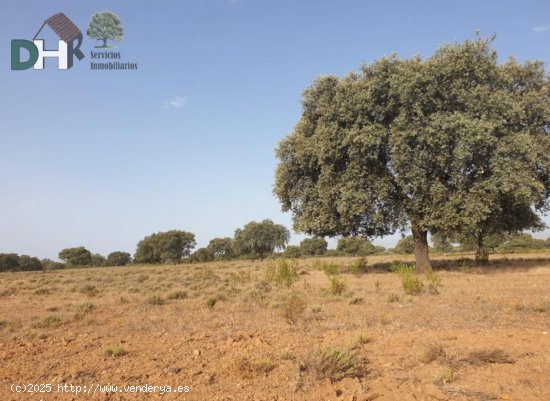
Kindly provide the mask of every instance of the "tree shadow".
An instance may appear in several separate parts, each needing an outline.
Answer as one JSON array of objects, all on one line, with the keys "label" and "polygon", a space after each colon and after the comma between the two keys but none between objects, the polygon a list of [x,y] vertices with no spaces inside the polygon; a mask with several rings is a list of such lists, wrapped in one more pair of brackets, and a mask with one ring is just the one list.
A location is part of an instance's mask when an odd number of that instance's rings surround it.
[{"label": "tree shadow", "polygon": [[[462,257],[455,259],[431,259],[432,265],[434,271],[444,271],[459,272],[479,274],[487,274],[507,272],[525,272],[537,268],[550,267],[550,256],[536,257],[518,257],[510,258],[503,256],[489,260],[488,265],[476,265],[475,261],[475,257]],[[410,265],[414,265],[414,262],[397,260],[380,262],[369,265],[368,272],[391,272],[395,270],[395,266],[401,264]]]}]

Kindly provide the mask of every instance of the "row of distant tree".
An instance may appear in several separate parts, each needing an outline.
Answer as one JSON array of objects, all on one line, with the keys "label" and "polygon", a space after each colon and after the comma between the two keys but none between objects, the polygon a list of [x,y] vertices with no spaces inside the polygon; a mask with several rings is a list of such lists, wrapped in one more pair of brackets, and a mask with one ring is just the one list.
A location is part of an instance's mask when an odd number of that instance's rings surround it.
[{"label": "row of distant tree", "polygon": [[[299,245],[287,245],[291,235],[287,228],[268,220],[257,222],[251,222],[236,230],[233,238],[228,237],[212,239],[207,246],[192,252],[196,245],[195,235],[189,232],[176,230],[151,234],[140,241],[133,257],[127,252],[115,251],[106,256],[91,252],[83,246],[64,249],[58,254],[60,262],[23,255],[11,254],[0,254],[0,271],[29,271],[62,269],[68,267],[91,267],[124,266],[132,263],[139,264],[174,264],[188,262],[205,262],[219,260],[244,259],[262,259],[269,256],[292,258],[315,256],[365,256],[388,253],[403,254],[410,254],[414,252],[414,241],[412,236],[406,236],[400,239],[393,250],[375,245],[367,239],[359,236],[339,238],[336,249],[328,249],[328,242],[322,237],[305,238]],[[543,240],[533,238],[529,233],[491,235],[486,237],[484,245],[488,252],[505,253],[517,253],[540,249],[550,249],[550,238]],[[433,251],[446,253],[476,251],[477,246],[476,238],[462,237],[453,238],[440,235],[432,235]]]}]

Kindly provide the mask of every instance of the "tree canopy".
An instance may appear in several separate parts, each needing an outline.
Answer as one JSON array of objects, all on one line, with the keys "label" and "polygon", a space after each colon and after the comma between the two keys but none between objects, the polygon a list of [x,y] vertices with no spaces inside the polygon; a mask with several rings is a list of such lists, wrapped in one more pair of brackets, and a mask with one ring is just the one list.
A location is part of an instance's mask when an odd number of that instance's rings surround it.
[{"label": "tree canopy", "polygon": [[124,266],[130,263],[131,261],[131,256],[129,253],[120,251],[116,251],[111,253],[107,256],[106,264],[109,266]]},{"label": "tree canopy", "polygon": [[300,251],[301,255],[315,256],[319,256],[325,254],[327,250],[327,246],[328,246],[327,242],[324,238],[318,237],[312,238],[307,238],[301,241],[300,246]]},{"label": "tree canopy", "polygon": [[208,252],[212,254],[213,259],[220,260],[227,260],[232,258],[234,253],[233,246],[233,239],[228,237],[223,238],[215,238],[210,241],[207,247]]},{"label": "tree canopy", "polygon": [[338,240],[337,246],[337,250],[340,254],[350,256],[365,256],[370,255],[375,253],[375,247],[372,242],[362,237],[356,236],[354,237],[344,237]]},{"label": "tree canopy", "polygon": [[269,254],[273,253],[275,249],[284,249],[290,238],[290,233],[287,228],[282,225],[276,224],[268,218],[260,222],[253,221],[247,224],[241,229],[236,229],[234,237],[234,248],[239,255],[256,254],[262,259]]},{"label": "tree canopy", "polygon": [[61,260],[65,262],[68,267],[74,267],[91,266],[93,261],[91,252],[81,245],[80,247],[66,248],[59,252],[58,256]]},{"label": "tree canopy", "polygon": [[495,228],[497,219],[518,210],[516,228],[532,225],[535,211],[544,212],[549,209],[550,178],[550,85],[542,61],[528,61],[520,64],[513,57],[501,64],[497,64],[497,53],[491,47],[492,38],[478,37],[474,40],[442,46],[431,57],[403,59],[396,56],[384,57],[342,78],[331,76],[320,77],[303,93],[303,113],[291,134],[281,141],[276,152],[279,161],[274,192],[281,202],[283,210],[292,212],[295,230],[322,236],[348,235],[381,236],[410,228],[413,234],[417,271],[431,269],[428,253],[427,233],[475,231],[486,227]]},{"label": "tree canopy", "polygon": [[172,263],[174,264],[182,262],[185,257],[189,256],[191,250],[195,247],[196,243],[194,234],[188,232],[176,230],[156,233],[146,237],[138,243],[134,259],[138,263],[150,263],[154,264],[161,263]]},{"label": "tree canopy", "polygon": [[9,271],[31,271],[42,270],[43,268],[42,262],[38,258],[25,255],[20,255],[13,253],[8,254],[4,253],[0,253],[0,272]]}]

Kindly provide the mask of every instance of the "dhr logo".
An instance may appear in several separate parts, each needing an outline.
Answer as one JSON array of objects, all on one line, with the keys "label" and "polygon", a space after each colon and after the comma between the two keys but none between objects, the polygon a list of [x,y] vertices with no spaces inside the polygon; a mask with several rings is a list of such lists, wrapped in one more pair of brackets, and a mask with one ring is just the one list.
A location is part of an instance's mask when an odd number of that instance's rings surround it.
[{"label": "dhr logo", "polygon": [[[73,65],[74,57],[81,61],[85,56],[80,49],[83,39],[82,31],[64,14],[60,12],[52,16],[46,20],[35,36],[32,41],[17,39],[12,40],[11,45],[11,70],[25,70],[31,68],[38,70],[44,70],[44,59],[49,57],[58,59],[58,68],[62,70],[70,69]],[[58,50],[46,50],[44,44],[44,40],[36,39],[46,24],[59,36],[58,46]],[[21,60],[21,49],[25,49],[28,53],[28,57],[25,61]]]}]

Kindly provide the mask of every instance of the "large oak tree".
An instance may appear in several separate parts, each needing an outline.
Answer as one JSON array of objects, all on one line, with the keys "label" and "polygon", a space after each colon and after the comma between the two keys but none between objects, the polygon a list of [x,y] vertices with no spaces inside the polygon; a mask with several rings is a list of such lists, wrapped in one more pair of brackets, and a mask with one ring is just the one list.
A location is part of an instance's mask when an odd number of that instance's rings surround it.
[{"label": "large oak tree", "polygon": [[443,46],[428,58],[401,59],[396,56],[384,57],[342,78],[331,76],[320,77],[304,92],[302,116],[291,134],[280,142],[276,153],[279,161],[274,192],[280,200],[284,211],[292,211],[295,230],[322,236],[350,235],[383,236],[409,227],[413,233],[417,270],[421,272],[431,268],[428,252],[427,232],[463,232],[493,224],[495,216],[509,215],[515,210],[526,212],[526,221],[518,225],[530,226],[534,219],[527,211],[547,211],[550,191],[550,82],[541,61],[519,63],[512,58],[500,64],[491,45],[492,39],[479,38]]}]

